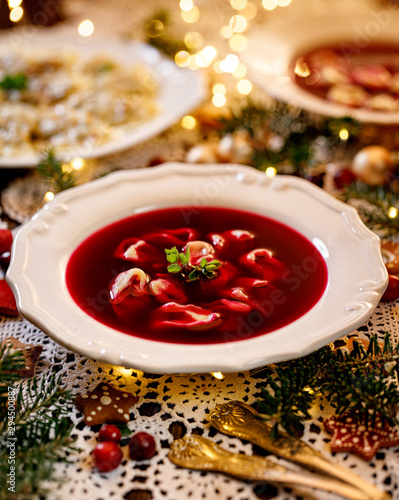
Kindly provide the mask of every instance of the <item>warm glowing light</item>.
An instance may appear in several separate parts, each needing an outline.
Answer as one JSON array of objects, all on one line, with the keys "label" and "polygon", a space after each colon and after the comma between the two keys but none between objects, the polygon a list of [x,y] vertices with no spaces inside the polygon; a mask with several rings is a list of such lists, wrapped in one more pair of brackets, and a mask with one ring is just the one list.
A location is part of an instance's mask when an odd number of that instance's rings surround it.
[{"label": "warm glowing light", "polygon": [[240,34],[236,34],[231,37],[229,41],[229,45],[230,49],[236,52],[240,52],[244,50],[246,48],[247,44],[247,39],[245,35]]},{"label": "warm glowing light", "polygon": [[85,162],[83,158],[77,157],[78,158],[74,158],[71,162],[71,165],[74,170],[79,170],[83,168],[85,164]]},{"label": "warm glowing light", "polygon": [[349,137],[349,133],[347,129],[344,128],[339,131],[339,135],[340,139],[344,141],[348,140]]},{"label": "warm glowing light", "polygon": [[246,0],[230,0],[230,6],[236,10],[240,10],[244,9],[247,5],[248,1]]},{"label": "warm glowing light", "polygon": [[388,216],[393,219],[397,217],[398,213],[398,209],[397,209],[394,207],[390,207],[388,211]]},{"label": "warm glowing light", "polygon": [[194,4],[192,0],[180,0],[180,1],[179,5],[182,11],[186,11],[186,12],[191,10],[194,6]]},{"label": "warm glowing light", "polygon": [[215,107],[223,107],[226,103],[226,99],[225,95],[221,94],[215,94],[212,98],[212,102]]},{"label": "warm glowing light", "polygon": [[275,0],[262,0],[262,6],[267,10],[274,10],[277,6],[277,1]]},{"label": "warm glowing light", "polygon": [[200,68],[200,67],[197,62],[197,55],[193,54],[195,55],[190,55],[188,61],[188,67],[193,70],[196,70]]},{"label": "warm glowing light", "polygon": [[309,68],[306,62],[305,58],[301,57],[299,58],[298,58],[295,64],[294,72],[299,76],[304,78],[309,76],[311,73]]},{"label": "warm glowing light", "polygon": [[181,126],[186,129],[191,130],[195,128],[197,124],[197,120],[192,116],[191,115],[187,115],[183,117],[181,121]]},{"label": "warm glowing light", "polygon": [[195,56],[196,63],[197,63],[199,67],[206,67],[210,65],[214,59],[216,57],[217,53],[216,49],[212,46],[207,46]]},{"label": "warm glowing light", "polygon": [[248,95],[252,90],[252,84],[249,80],[245,79],[241,80],[237,83],[237,89],[240,94],[244,95]]},{"label": "warm glowing light", "polygon": [[236,69],[239,63],[240,62],[238,57],[234,54],[229,54],[224,60],[220,62],[220,68],[223,72],[228,73],[233,73]]},{"label": "warm glowing light", "polygon": [[272,178],[273,177],[277,174],[277,171],[275,167],[274,167],[271,166],[266,168],[265,173],[268,177]]},{"label": "warm glowing light", "polygon": [[226,26],[222,26],[220,29],[220,33],[221,37],[225,39],[229,39],[233,34],[233,31],[231,27],[227,25]]},{"label": "warm glowing light", "polygon": [[45,201],[49,201],[55,198],[53,197],[55,196],[53,192],[49,191],[50,192],[47,192],[44,196]]},{"label": "warm glowing light", "polygon": [[207,60],[211,61],[216,57],[217,53],[215,47],[211,46],[206,46],[202,51],[204,56]]},{"label": "warm glowing light", "polygon": [[213,65],[213,69],[216,74],[220,74],[223,73],[220,67],[220,61],[216,61]]},{"label": "warm glowing light", "polygon": [[92,35],[94,31],[94,25],[92,21],[88,19],[86,19],[79,24],[78,28],[78,32],[80,35],[84,37],[88,37]]},{"label": "warm glowing light", "polygon": [[277,0],[277,2],[278,6],[282,7],[286,7],[286,6],[290,5],[291,1],[292,0]]},{"label": "warm glowing light", "polygon": [[185,34],[184,38],[184,42],[188,49],[197,49],[201,46],[203,42],[203,38],[201,34],[198,32],[192,31],[194,32],[189,32]]},{"label": "warm glowing light", "polygon": [[15,8],[13,8],[10,12],[9,17],[12,22],[16,22],[20,21],[23,16],[24,13],[23,9],[19,6]]},{"label": "warm glowing light", "polygon": [[190,24],[198,21],[200,16],[200,12],[198,8],[199,7],[193,6],[191,10],[187,11],[183,11],[182,10],[181,15],[184,21]]},{"label": "warm glowing light", "polygon": [[220,372],[211,372],[211,375],[215,378],[219,380],[222,380],[226,377]]},{"label": "warm glowing light", "polygon": [[257,13],[258,10],[256,5],[254,3],[248,2],[247,6],[241,11],[242,14],[248,21],[253,19],[256,17]]},{"label": "warm glowing light", "polygon": [[244,32],[247,28],[247,22],[246,18],[240,15],[235,15],[230,19],[229,26],[231,27],[232,31],[236,33],[240,33]]},{"label": "warm glowing light", "polygon": [[304,389],[304,391],[309,393],[310,394],[314,394],[314,390],[309,386],[305,387],[304,387],[303,391]]},{"label": "warm glowing light", "polygon": [[221,94],[226,95],[227,90],[225,85],[221,83],[217,83],[212,86],[212,93],[215,94]]},{"label": "warm glowing light", "polygon": [[237,67],[232,74],[234,78],[239,79],[241,79],[245,77],[247,73],[247,69],[245,65],[243,63],[239,63]]},{"label": "warm glowing light", "polygon": [[113,365],[113,376],[118,377],[130,378],[134,376],[138,379],[139,379],[143,378],[144,374],[145,373],[140,370],[130,368],[126,368],[121,366]]},{"label": "warm glowing light", "polygon": [[190,54],[186,51],[179,51],[175,56],[174,58],[177,65],[177,66],[182,67],[187,67],[189,64],[190,58]]},{"label": "warm glowing light", "polygon": [[11,9],[15,8],[21,5],[22,1],[23,0],[8,0],[8,7]]}]

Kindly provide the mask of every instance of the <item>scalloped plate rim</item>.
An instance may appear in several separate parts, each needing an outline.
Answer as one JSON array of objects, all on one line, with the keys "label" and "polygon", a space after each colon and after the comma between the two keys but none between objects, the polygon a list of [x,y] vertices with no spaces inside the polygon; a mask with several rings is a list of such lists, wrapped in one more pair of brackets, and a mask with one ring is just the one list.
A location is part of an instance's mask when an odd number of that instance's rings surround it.
[{"label": "scalloped plate rim", "polygon": [[[81,354],[95,359],[156,373],[181,373],[222,371],[231,372],[243,371],[267,364],[305,355],[347,333],[364,323],[375,309],[387,284],[387,273],[380,254],[379,238],[364,226],[354,208],[336,199],[307,181],[289,176],[277,176],[271,180],[251,167],[239,165],[209,165],[203,166],[169,163],[155,168],[115,172],[105,177],[60,193],[19,230],[15,238],[10,266],[6,278],[15,294],[18,307],[22,315],[62,345]],[[182,182],[195,178],[197,182],[215,182],[219,174],[227,175],[230,187],[224,190],[225,199],[236,198],[237,188],[248,195],[263,189],[269,189],[270,195],[279,199],[288,190],[293,189],[292,196],[305,196],[313,207],[317,205],[323,216],[330,215],[343,221],[340,230],[348,233],[348,237],[361,248],[365,247],[361,260],[368,260],[375,266],[373,279],[365,272],[363,282],[369,281],[369,290],[354,292],[353,301],[357,307],[350,311],[339,311],[340,318],[335,325],[318,324],[317,316],[325,315],[333,305],[328,303],[331,298],[331,284],[335,285],[337,270],[331,269],[332,263],[327,259],[329,274],[329,283],[323,297],[308,313],[287,326],[263,336],[224,344],[202,345],[190,345],[170,344],[136,338],[114,330],[98,322],[84,313],[69,296],[66,304],[54,304],[53,297],[43,290],[43,283],[33,282],[30,274],[37,274],[35,258],[48,262],[55,261],[54,255],[47,259],[36,240],[44,234],[59,231],[65,220],[72,217],[70,211],[73,206],[86,203],[88,198],[104,196],[103,190],[111,196],[113,190],[131,190],[131,184],[141,187],[143,182],[158,186],[158,197],[162,195],[164,183],[177,177]],[[63,264],[51,264],[59,275],[53,285],[58,293],[65,298],[66,289],[61,268],[67,262],[68,254],[61,258]],[[56,313],[73,318],[74,325],[62,323],[49,307],[55,308]],[[300,333],[307,328],[313,328],[313,334],[304,341],[296,333],[296,327]],[[108,221],[100,223],[99,228],[125,215],[116,212]],[[86,231],[78,239],[82,240],[91,233]],[[348,252],[341,243],[337,251]],[[98,342],[92,338],[92,331],[100,338]],[[159,200],[154,206],[171,206],[171,203],[162,205]],[[317,337],[315,329],[323,331],[321,337]],[[76,249],[78,240],[69,245]],[[28,244],[30,252],[24,252]],[[94,218],[102,216],[100,211]],[[265,349],[259,356],[260,349]]]}]

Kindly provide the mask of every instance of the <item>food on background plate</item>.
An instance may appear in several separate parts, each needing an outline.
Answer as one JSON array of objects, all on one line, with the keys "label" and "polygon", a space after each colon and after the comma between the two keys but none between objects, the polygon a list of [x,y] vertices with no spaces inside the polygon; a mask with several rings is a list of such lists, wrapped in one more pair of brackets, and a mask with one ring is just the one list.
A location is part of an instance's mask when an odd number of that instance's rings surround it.
[{"label": "food on background plate", "polygon": [[300,87],[317,96],[336,103],[355,108],[363,108],[376,111],[395,112],[399,111],[399,52],[398,47],[378,44],[370,44],[366,47],[354,49],[347,44],[343,42],[339,45],[313,50],[297,58],[293,64],[293,71],[295,80]]},{"label": "food on background plate", "polygon": [[118,137],[122,131],[138,125],[153,117],[158,111],[155,101],[159,85],[151,70],[142,63],[127,64],[116,61],[114,57],[103,54],[89,60],[70,50],[31,50],[0,51],[0,147],[3,156],[27,155],[39,152],[49,147],[55,147],[60,152],[73,148],[90,150],[93,146],[98,146]]},{"label": "food on background plate", "polygon": [[175,207],[139,213],[114,223],[96,232],[80,244],[69,260],[66,271],[66,283],[72,298],[86,313],[107,326],[131,335],[152,340],[188,344],[200,344],[238,341],[271,332],[296,320],[314,306],[324,293],[328,279],[325,261],[313,244],[297,232],[278,222],[254,213],[219,207]]}]

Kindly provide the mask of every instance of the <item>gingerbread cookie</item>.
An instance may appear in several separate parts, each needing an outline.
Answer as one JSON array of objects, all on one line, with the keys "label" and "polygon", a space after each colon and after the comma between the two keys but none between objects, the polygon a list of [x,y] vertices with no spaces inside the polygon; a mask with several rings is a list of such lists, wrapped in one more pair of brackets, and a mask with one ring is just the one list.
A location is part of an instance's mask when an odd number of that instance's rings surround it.
[{"label": "gingerbread cookie", "polygon": [[86,394],[77,396],[75,400],[77,407],[83,412],[85,424],[89,426],[106,423],[121,423],[125,424],[130,421],[129,410],[131,406],[137,402],[139,398],[127,392],[122,391],[104,382],[100,382],[93,391]]},{"label": "gingerbread cookie", "polygon": [[339,416],[335,416],[324,419],[323,423],[327,431],[333,435],[330,445],[331,452],[352,452],[356,454],[366,461],[370,461],[372,459],[379,448],[394,446],[399,444],[399,430],[391,428],[387,422],[383,423],[378,417],[374,422],[370,421],[366,423],[358,414],[351,412],[347,412]]},{"label": "gingerbread cookie", "polygon": [[36,363],[43,349],[41,345],[27,344],[23,343],[13,337],[8,337],[0,345],[10,347],[10,352],[21,351],[24,357],[25,361],[25,367],[15,371],[23,378],[28,378],[33,377]]},{"label": "gingerbread cookie", "polygon": [[387,269],[390,274],[399,275],[399,244],[388,240],[381,240],[381,251],[385,265]]}]

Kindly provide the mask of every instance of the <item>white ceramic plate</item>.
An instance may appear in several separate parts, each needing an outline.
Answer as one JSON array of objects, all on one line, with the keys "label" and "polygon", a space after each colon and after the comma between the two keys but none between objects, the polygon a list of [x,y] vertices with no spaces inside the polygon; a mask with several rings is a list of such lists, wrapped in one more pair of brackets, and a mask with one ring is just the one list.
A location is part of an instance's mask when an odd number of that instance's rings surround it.
[{"label": "white ceramic plate", "polygon": [[[170,373],[248,370],[274,362],[303,356],[351,331],[365,322],[373,312],[387,284],[387,273],[380,254],[379,238],[364,226],[355,209],[337,200],[321,189],[302,179],[288,176],[277,176],[272,179],[250,167],[234,165],[191,165],[171,163],[156,168],[117,172],[59,194],[36,214],[17,234],[7,278],[15,295],[20,313],[61,344],[84,355],[116,364],[157,373]],[[258,213],[279,221],[299,231],[314,244],[325,258],[329,276],[326,291],[317,304],[300,319],[271,333],[248,340],[212,345],[183,345],[144,340],[121,333],[99,323],[80,309],[70,296],[65,283],[65,271],[70,255],[80,243],[96,230],[136,212],[160,207],[189,205],[230,207]]]},{"label": "white ceramic plate", "polygon": [[[187,69],[180,68],[171,60],[165,57],[156,49],[143,43],[118,39],[113,39],[98,37],[87,39],[78,36],[75,31],[66,30],[58,31],[43,31],[37,29],[1,38],[1,45],[21,48],[34,44],[39,54],[41,50],[53,49],[78,51],[80,57],[89,59],[102,54],[110,55],[115,61],[131,65],[142,63],[151,69],[159,83],[159,89],[156,101],[159,111],[151,119],[135,126],[128,125],[113,128],[118,134],[106,143],[90,147],[74,147],[70,152],[60,152],[59,156],[67,160],[77,157],[88,158],[100,157],[122,151],[152,137],[166,129],[199,105],[205,97],[205,88],[200,72]],[[34,167],[37,163],[41,152],[37,154],[0,156],[0,168]]]},{"label": "white ceramic plate", "polygon": [[328,3],[328,13],[324,12],[320,15],[309,15],[278,20],[254,31],[248,35],[248,44],[241,57],[248,68],[248,74],[254,83],[274,98],[297,106],[308,111],[331,117],[350,116],[362,122],[384,124],[399,124],[399,112],[377,111],[359,108],[353,108],[335,103],[314,95],[297,85],[290,70],[290,66],[298,57],[317,49],[336,44],[345,43],[346,51],[355,53],[373,43],[399,44],[399,19],[396,13],[388,9],[366,12],[352,12],[335,14],[333,6]]}]

